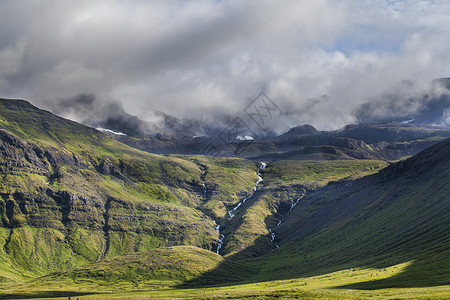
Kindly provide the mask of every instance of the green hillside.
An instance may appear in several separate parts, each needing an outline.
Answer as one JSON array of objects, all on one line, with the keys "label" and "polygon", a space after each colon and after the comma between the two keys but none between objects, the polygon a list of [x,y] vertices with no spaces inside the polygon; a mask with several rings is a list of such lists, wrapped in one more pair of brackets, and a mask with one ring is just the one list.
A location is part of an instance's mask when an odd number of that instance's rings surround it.
[{"label": "green hillside", "polygon": [[416,156],[393,165],[372,176],[353,181],[330,184],[323,188],[309,193],[299,201],[291,213],[274,231],[276,235],[275,242],[281,247],[259,261],[261,276],[265,278],[294,278],[301,276],[326,273],[349,268],[364,267],[384,268],[407,262],[411,263],[403,272],[392,278],[351,286],[355,288],[404,287],[450,285],[450,254],[448,245],[450,240],[450,139],[447,140],[422,152]]},{"label": "green hillside", "polygon": [[[199,156],[196,161],[150,154],[130,148],[91,128],[63,119],[41,110],[24,101],[0,100],[0,107],[0,154],[0,215],[1,219],[0,242],[1,276],[6,280],[45,274],[49,272],[84,264],[108,257],[144,251],[163,246],[188,245],[211,249],[216,245],[218,234],[215,229],[215,220],[224,215],[223,206],[238,202],[238,195],[249,193],[256,179],[256,167],[254,163],[231,158],[216,162]],[[216,177],[222,172],[220,188],[211,186],[210,190],[213,194],[219,188],[219,196],[213,195],[209,200],[219,201],[218,210],[204,201],[202,183],[203,165],[212,164],[205,182],[210,185],[209,175]],[[234,177],[225,175],[233,172],[238,174]]]},{"label": "green hillside", "polygon": [[8,299],[46,297],[76,297],[104,299],[110,297],[171,299],[176,298],[262,299],[335,298],[377,298],[446,297],[450,295],[450,184],[450,138],[406,160],[393,163],[376,160],[290,160],[270,162],[266,166],[260,162],[230,157],[212,157],[196,155],[155,155],[131,148],[94,129],[64,119],[39,109],[24,101],[1,99],[0,105],[0,298]]}]

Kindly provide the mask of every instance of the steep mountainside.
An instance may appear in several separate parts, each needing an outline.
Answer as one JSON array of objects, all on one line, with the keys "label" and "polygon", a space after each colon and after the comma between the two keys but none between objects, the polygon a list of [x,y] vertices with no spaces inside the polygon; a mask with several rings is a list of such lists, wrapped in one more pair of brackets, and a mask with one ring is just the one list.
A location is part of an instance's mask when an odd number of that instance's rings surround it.
[{"label": "steep mountainside", "polygon": [[85,125],[96,128],[107,129],[105,132],[113,136],[118,135],[124,136],[125,135],[136,137],[152,137],[169,138],[173,135],[180,136],[193,136],[192,128],[184,125],[181,121],[174,117],[161,112],[148,112],[139,118],[126,112],[121,103],[113,101],[103,101],[91,94],[82,94],[74,97],[59,101],[56,103],[48,103],[50,110],[57,115],[78,121]]},{"label": "steep mountainside", "polygon": [[[55,116],[48,112],[40,110],[25,101],[11,100],[0,100],[0,238],[0,276],[8,278],[41,274],[114,256],[152,249],[159,246],[192,245],[208,249],[216,248],[218,237],[215,221],[227,214],[223,207],[237,203],[240,197],[249,193],[257,179],[256,172],[257,167],[253,162],[230,158],[216,163],[201,157],[201,165],[195,161],[149,154],[131,148],[94,129]],[[218,205],[211,207],[205,197],[202,182],[209,185],[208,201],[219,201]],[[222,186],[209,184],[220,175]],[[209,170],[204,179],[205,169]]]},{"label": "steep mountainside", "polygon": [[352,181],[332,182],[323,188],[308,192],[274,230],[275,236],[273,242],[280,247],[261,262],[261,274],[276,274],[282,278],[289,278],[304,274],[311,274],[356,267],[373,266],[385,268],[399,263],[411,262],[406,270],[394,278],[373,282],[360,287],[423,286],[449,284],[450,272],[449,250],[448,245],[450,238],[450,138],[409,159],[396,163],[371,176]]},{"label": "steep mountainside", "polygon": [[[327,282],[332,285],[329,280],[343,280],[333,286],[355,289],[362,289],[431,287],[449,284],[450,267],[448,243],[450,239],[450,212],[449,207],[450,183],[450,139],[441,143],[409,159],[384,168],[384,162],[364,160],[360,161],[282,161],[269,164],[260,173],[263,178],[263,186],[235,212],[235,216],[224,223],[227,228],[234,228],[234,234],[225,230],[224,259],[208,260],[204,270],[193,277],[189,268],[177,266],[177,262],[166,265],[165,259],[153,258],[148,261],[135,257],[127,261],[118,258],[117,263],[124,264],[126,272],[115,274],[108,261],[104,264],[98,263],[56,274],[41,280],[69,280],[70,284],[99,272],[105,272],[100,284],[116,276],[153,279],[159,278],[129,271],[132,266],[138,270],[162,260],[162,265],[155,268],[155,273],[161,268],[184,270],[188,283],[197,285],[239,282],[256,282],[281,280],[273,283],[255,283],[254,289],[288,284],[290,289],[303,288],[312,281]],[[328,297],[348,297],[352,294],[336,294],[332,292]],[[378,173],[364,177],[360,177],[381,169]],[[141,255],[154,257],[156,252]],[[368,293],[360,297],[370,297]],[[207,267],[212,263],[214,268]]]},{"label": "steep mountainside", "polygon": [[[134,292],[141,283],[146,289],[237,282],[255,282],[278,279],[298,280],[303,276],[325,276],[331,272],[370,269],[391,272],[401,264],[401,271],[391,278],[375,276],[379,280],[345,281],[356,289],[450,285],[449,241],[450,223],[450,138],[404,161],[388,163],[384,143],[367,142],[333,133],[319,133],[306,126],[290,133],[297,137],[313,138],[309,135],[326,137],[327,143],[302,148],[308,155],[297,160],[255,161],[238,158],[194,155],[157,155],[133,149],[94,129],[63,119],[23,101],[1,99],[0,108],[0,287],[8,289],[0,295],[11,298],[34,296],[79,295],[80,288],[86,293],[120,291],[123,287]],[[366,129],[370,132],[381,130],[387,136],[397,130],[399,136],[392,136],[390,146],[400,139],[422,136],[430,138],[425,142],[435,143],[447,131],[440,129],[379,125]],[[17,281],[29,280],[18,288]],[[263,145],[255,142],[253,150]]]}]

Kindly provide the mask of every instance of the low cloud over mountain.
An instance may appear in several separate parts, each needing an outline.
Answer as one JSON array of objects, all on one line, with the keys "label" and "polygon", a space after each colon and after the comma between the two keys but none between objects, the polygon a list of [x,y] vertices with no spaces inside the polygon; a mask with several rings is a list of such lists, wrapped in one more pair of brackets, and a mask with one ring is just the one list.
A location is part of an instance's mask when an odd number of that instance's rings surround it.
[{"label": "low cloud over mountain", "polygon": [[[225,112],[230,115],[238,115],[262,89],[281,107],[291,108],[304,112],[294,122],[300,124],[309,123],[320,129],[336,129],[359,120],[361,114],[353,115],[362,105],[385,90],[405,80],[428,82],[434,78],[450,76],[447,62],[450,58],[449,44],[450,4],[435,1],[383,2],[363,1],[246,1],[187,1],[172,0],[151,2],[131,1],[57,1],[3,1],[0,5],[0,93],[3,97],[32,99],[36,104],[70,98],[80,94],[95,94],[98,98],[119,99],[126,111],[136,116],[145,111],[162,111],[181,118],[203,117]],[[407,103],[399,101],[385,107],[404,107]]]}]

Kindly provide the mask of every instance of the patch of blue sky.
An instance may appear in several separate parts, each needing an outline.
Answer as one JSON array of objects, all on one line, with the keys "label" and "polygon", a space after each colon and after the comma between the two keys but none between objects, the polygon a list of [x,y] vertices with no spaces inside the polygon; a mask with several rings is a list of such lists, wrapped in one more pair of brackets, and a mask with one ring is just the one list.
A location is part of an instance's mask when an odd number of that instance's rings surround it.
[{"label": "patch of blue sky", "polygon": [[400,53],[404,45],[405,38],[408,34],[403,33],[403,34],[396,33],[395,31],[388,33],[385,28],[381,29],[376,26],[370,25],[360,25],[358,28],[354,28],[353,32],[349,32],[340,38],[336,39],[329,50],[339,51],[347,55],[357,52],[362,53],[388,53],[395,54]]}]

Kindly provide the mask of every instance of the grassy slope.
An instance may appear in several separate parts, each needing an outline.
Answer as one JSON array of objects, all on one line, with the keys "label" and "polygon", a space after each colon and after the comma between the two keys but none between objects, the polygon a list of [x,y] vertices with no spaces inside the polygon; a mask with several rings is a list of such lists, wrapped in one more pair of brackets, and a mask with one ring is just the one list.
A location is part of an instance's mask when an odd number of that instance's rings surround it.
[{"label": "grassy slope", "polygon": [[[159,246],[190,245],[212,249],[218,238],[213,218],[220,214],[210,214],[211,209],[206,209],[201,185],[202,168],[190,160],[149,154],[128,147],[91,128],[58,117],[34,107],[25,101],[0,100],[0,130],[1,140],[0,215],[2,223],[0,230],[0,258],[3,262],[0,268],[1,280],[16,280],[90,262],[107,257],[149,250]],[[250,189],[256,168],[254,163],[231,158],[219,161],[209,158],[197,158],[206,164],[210,164],[211,174],[222,174],[220,178],[205,179],[207,183],[219,180],[222,185],[213,198],[220,204],[224,201],[226,206],[238,201],[237,195],[244,194]],[[234,198],[219,198],[221,194],[234,195]],[[233,178],[226,174],[238,174]]]},{"label": "grassy slope", "polygon": [[[448,299],[450,292],[450,286],[429,287],[383,288],[373,290],[349,289],[349,285],[370,283],[395,278],[403,273],[412,263],[406,263],[384,268],[352,268],[317,276],[304,276],[293,279],[231,284],[205,287],[185,287],[181,289],[172,287],[176,283],[214,268],[218,263],[222,263],[223,258],[212,253],[197,248],[176,247],[160,249],[146,253],[142,253],[136,257],[131,255],[121,258],[113,258],[102,263],[97,263],[80,268],[76,268],[65,274],[58,273],[34,280],[23,285],[11,287],[6,286],[0,293],[3,299],[32,298],[82,296],[83,299],[241,299],[357,299]],[[252,271],[243,268],[237,264],[228,264],[231,268],[222,275],[239,277],[240,273]],[[168,263],[167,258],[168,253],[172,257],[174,253],[186,261],[176,260]],[[121,269],[111,268],[111,264],[120,265],[126,263]],[[195,264],[199,258],[206,261],[201,265]]]},{"label": "grassy slope", "polygon": [[204,172],[202,178],[206,188],[206,193],[203,198],[203,202],[201,205],[201,209],[206,212],[216,220],[223,220],[227,215],[228,210],[242,199],[248,196],[253,192],[253,188],[257,179],[256,172],[258,168],[257,163],[244,159],[201,156],[180,156],[181,159],[191,161],[199,166]]},{"label": "grassy slope", "polygon": [[223,261],[222,257],[210,251],[190,246],[178,246],[172,247],[160,248],[145,252],[141,252],[107,259],[84,266],[72,268],[64,272],[56,272],[40,278],[29,281],[26,285],[19,286],[15,285],[4,285],[4,292],[0,293],[1,298],[8,298],[8,294],[24,297],[37,297],[54,293],[81,294],[88,293],[94,290],[98,292],[109,292],[113,290],[129,291],[135,290],[140,286],[146,286],[155,289],[167,288],[196,277],[205,272],[214,268]]},{"label": "grassy slope", "polygon": [[[308,192],[292,213],[285,210],[304,189],[321,186],[332,180],[363,175],[373,172],[384,165],[376,161],[361,163],[352,161],[338,162],[330,169],[326,162],[280,162],[266,168],[264,186],[242,209],[227,229],[233,230],[237,237],[245,237],[228,251],[243,250],[247,257],[260,253],[251,247],[259,244],[268,247],[267,228],[280,218],[286,219],[277,232],[277,241],[282,247],[261,259],[241,260],[243,256],[231,255],[224,260],[215,254],[195,248],[171,248],[106,260],[64,273],[60,273],[18,286],[8,283],[8,279],[35,275],[29,270],[34,266],[40,266],[40,272],[81,264],[106,256],[144,251],[163,245],[184,242],[171,234],[186,225],[174,223],[185,218],[188,225],[194,220],[203,220],[207,224],[192,226],[192,237],[187,230],[182,236],[188,244],[193,243],[203,228],[214,238],[213,222],[200,211],[223,193],[228,193],[226,198],[218,199],[217,203],[225,202],[221,209],[203,210],[210,216],[221,217],[225,207],[236,203],[241,195],[248,195],[255,180],[256,164],[243,160],[200,157],[179,158],[150,155],[126,147],[88,128],[82,128],[89,132],[67,139],[40,129],[30,135],[31,127],[24,134],[10,116],[1,120],[4,128],[13,131],[19,140],[26,138],[30,145],[48,151],[55,147],[54,156],[60,155],[64,163],[55,167],[48,155],[39,164],[19,152],[5,156],[1,210],[3,226],[0,231],[3,240],[0,272],[4,296],[16,297],[19,290],[28,296],[75,295],[81,290],[103,292],[134,291],[126,295],[136,295],[140,282],[143,290],[165,288],[200,275],[192,283],[216,283],[232,279],[263,281],[279,278],[283,281],[218,288],[214,291],[221,297],[256,297],[254,289],[262,290],[258,295],[261,299],[277,297],[292,298],[303,296],[328,298],[337,297],[360,297],[369,295],[408,296],[407,290],[377,290],[374,294],[327,289],[334,286],[344,286],[360,289],[415,286],[427,279],[423,285],[448,284],[448,223],[448,162],[442,159],[440,172],[427,170],[417,173],[425,176],[417,181],[417,174],[402,174],[397,181],[378,182],[372,190],[361,184],[362,189],[346,189],[347,183],[333,184],[316,192]],[[303,221],[337,207],[345,208],[343,214],[325,215],[331,223],[319,223],[314,231],[308,232],[308,226],[300,226]],[[189,296],[198,297],[207,291],[194,289],[146,294],[157,297]],[[48,198],[23,201],[23,194],[37,192],[41,186],[53,190]],[[50,209],[32,218],[27,212],[45,207],[38,202],[50,206],[59,205],[59,209]],[[425,288],[416,291],[423,294],[449,295],[447,290]],[[82,219],[85,214],[96,215],[97,210],[101,229],[95,227],[96,221]],[[150,224],[166,231],[141,234]],[[202,180],[211,188],[208,196],[204,199],[201,184]],[[168,255],[176,260],[171,264],[149,263],[162,261]],[[108,230],[109,250],[105,253],[105,226]],[[350,209],[355,200],[367,206]],[[291,243],[283,242],[290,233],[296,235]],[[71,195],[66,203],[62,200],[64,191]],[[86,204],[96,208],[91,211],[82,211]],[[67,215],[63,215],[65,205],[72,208]],[[408,265],[390,266],[406,261],[411,261]],[[199,260],[206,262],[201,266],[191,263]],[[65,134],[81,134],[74,129]],[[204,237],[200,245],[209,245]],[[101,205],[105,196],[111,200]],[[302,286],[304,280],[309,282],[308,287]],[[155,220],[164,222],[155,226]],[[155,241],[154,236],[165,238]],[[117,264],[124,266],[116,271]],[[35,226],[45,221],[45,226]],[[422,238],[426,231],[428,239]],[[328,275],[319,275],[342,270]]]},{"label": "grassy slope", "polygon": [[303,197],[305,191],[315,189],[332,181],[359,177],[373,173],[388,165],[386,162],[365,160],[359,161],[280,161],[271,163],[261,172],[264,180],[255,195],[240,208],[233,219],[225,223],[227,226],[224,232],[227,237],[225,241],[224,253],[233,254],[246,250],[243,254],[247,256],[260,255],[272,249],[268,229],[275,227],[279,220],[283,220],[289,213],[289,209],[296,199]]},{"label": "grassy slope", "polygon": [[314,189],[318,187],[326,185],[328,182],[345,179],[354,179],[377,172],[389,164],[385,162],[376,160],[326,161],[291,161],[287,160],[270,163],[265,172],[264,183],[265,187],[276,187],[282,185],[302,185],[310,189]]},{"label": "grassy slope", "polygon": [[[450,284],[449,235],[450,230],[449,191],[450,174],[448,148],[449,140],[440,145],[442,151],[436,160],[424,154],[387,169],[374,177],[361,180],[352,187],[345,184],[335,184],[304,197],[294,210],[292,215],[277,229],[278,238],[277,242],[282,245],[280,249],[260,260],[261,278],[268,278],[275,274],[280,278],[294,278],[304,274],[321,274],[347,268],[360,267],[373,267],[382,268],[409,261],[413,261],[403,272],[392,278],[350,286],[354,288],[375,288],[429,286]],[[399,173],[393,175],[388,172],[397,172],[396,168],[400,169]]]}]

